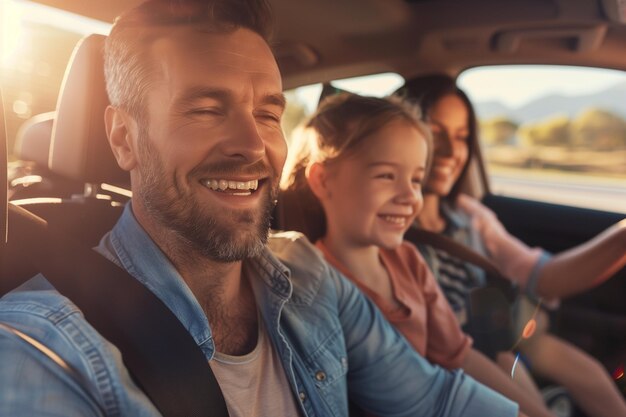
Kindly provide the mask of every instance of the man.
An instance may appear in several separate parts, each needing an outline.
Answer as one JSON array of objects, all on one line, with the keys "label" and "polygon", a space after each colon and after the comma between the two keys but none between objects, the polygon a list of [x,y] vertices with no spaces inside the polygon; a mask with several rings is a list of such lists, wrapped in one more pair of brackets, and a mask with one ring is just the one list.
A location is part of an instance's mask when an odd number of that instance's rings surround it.
[{"label": "man", "polygon": [[[460,373],[447,373],[418,356],[354,287],[327,266],[309,243],[294,233],[271,238],[267,250],[269,219],[287,149],[279,123],[284,107],[280,74],[268,43],[268,12],[264,2],[223,0],[211,2],[153,0],[123,15],[113,28],[105,49],[107,87],[111,103],[104,115],[110,144],[120,167],[130,172],[133,198],[115,228],[102,239],[97,251],[129,272],[156,294],[177,316],[205,354],[222,388],[231,416],[346,416],[348,393],[362,407],[378,415],[497,416],[517,415],[517,406]],[[92,329],[69,300],[54,292],[41,275],[0,302],[0,321],[41,342],[80,376],[73,379],[32,353],[1,342],[0,415],[110,415],[151,416],[159,413],[127,375],[117,350]]]}]

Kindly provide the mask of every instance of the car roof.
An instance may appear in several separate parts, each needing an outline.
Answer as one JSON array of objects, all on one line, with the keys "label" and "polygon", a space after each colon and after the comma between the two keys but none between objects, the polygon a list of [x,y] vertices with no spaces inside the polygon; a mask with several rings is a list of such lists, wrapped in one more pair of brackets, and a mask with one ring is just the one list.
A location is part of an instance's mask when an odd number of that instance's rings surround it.
[{"label": "car roof", "polygon": [[[392,71],[407,77],[430,72],[442,71],[454,75],[466,68],[479,65],[520,63],[585,65],[622,69],[626,68],[626,60],[621,52],[626,45],[626,29],[619,17],[626,14],[619,9],[620,0],[330,0],[271,0],[278,26],[274,49],[282,71],[286,88],[360,75]],[[111,23],[121,11],[138,4],[140,0],[112,0],[105,2],[98,0],[39,0],[38,2]]]}]

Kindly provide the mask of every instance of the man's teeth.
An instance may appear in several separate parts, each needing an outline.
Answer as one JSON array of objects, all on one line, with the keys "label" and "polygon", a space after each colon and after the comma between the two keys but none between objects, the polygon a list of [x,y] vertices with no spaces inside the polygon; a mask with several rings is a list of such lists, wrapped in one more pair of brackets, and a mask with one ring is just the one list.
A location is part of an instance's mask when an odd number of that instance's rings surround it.
[{"label": "man's teeth", "polygon": [[241,181],[223,180],[210,179],[203,182],[206,187],[216,191],[224,191],[228,189],[249,191],[258,189],[258,180],[245,181]]},{"label": "man's teeth", "polygon": [[402,225],[406,224],[406,217],[402,216],[396,216],[386,215],[381,217],[388,222],[400,225]]}]

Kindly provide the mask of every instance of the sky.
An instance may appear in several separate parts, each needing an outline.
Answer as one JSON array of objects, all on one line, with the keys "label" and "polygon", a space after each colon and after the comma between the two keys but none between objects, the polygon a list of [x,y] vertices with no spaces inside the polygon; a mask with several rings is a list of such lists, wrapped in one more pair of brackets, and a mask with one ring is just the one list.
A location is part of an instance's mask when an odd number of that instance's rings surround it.
[{"label": "sky", "polygon": [[617,84],[626,83],[626,73],[622,71],[579,67],[567,67],[561,66],[555,67],[534,65],[530,66],[496,66],[477,68],[467,70],[461,74],[458,80],[459,86],[469,94],[471,100],[475,102],[498,101],[512,108],[517,108],[539,97],[551,94],[559,94],[567,96],[573,96],[601,91]]}]

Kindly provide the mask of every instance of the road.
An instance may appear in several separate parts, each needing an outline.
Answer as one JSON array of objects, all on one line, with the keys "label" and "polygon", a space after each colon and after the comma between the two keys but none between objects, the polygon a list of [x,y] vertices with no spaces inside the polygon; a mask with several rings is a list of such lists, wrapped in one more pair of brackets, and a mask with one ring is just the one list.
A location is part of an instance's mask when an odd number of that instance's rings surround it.
[{"label": "road", "polygon": [[578,206],[614,212],[626,213],[626,179],[623,185],[607,186],[584,184],[567,183],[548,180],[536,180],[515,178],[491,174],[490,179],[492,192],[496,194],[568,205]]}]

